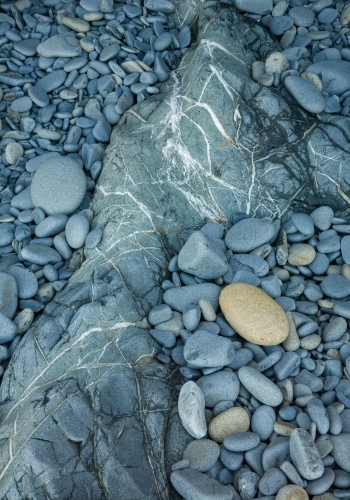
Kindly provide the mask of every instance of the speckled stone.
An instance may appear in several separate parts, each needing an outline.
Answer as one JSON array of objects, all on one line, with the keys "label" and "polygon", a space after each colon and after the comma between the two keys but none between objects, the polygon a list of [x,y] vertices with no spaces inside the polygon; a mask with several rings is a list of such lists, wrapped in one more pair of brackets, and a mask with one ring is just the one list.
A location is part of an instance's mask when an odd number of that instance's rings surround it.
[{"label": "speckled stone", "polygon": [[284,486],[278,491],[278,492],[275,500],[307,500],[310,498],[309,497],[306,491],[302,488],[301,487],[294,484],[289,484]]},{"label": "speckled stone", "polygon": [[233,407],[221,413],[212,419],[208,428],[209,437],[218,443],[223,443],[224,439],[229,435],[233,433],[242,432],[248,431],[250,425],[250,421],[249,417],[247,413],[243,408],[237,407]]},{"label": "speckled stone", "polygon": [[270,297],[263,291],[249,284],[237,283],[226,286],[222,291],[219,298],[219,303],[227,321],[237,333],[250,342],[261,345],[275,345],[279,344],[285,340],[289,333],[289,327],[286,315],[282,308]]},{"label": "speckled stone", "polygon": [[316,251],[311,245],[302,243],[293,244],[289,247],[288,256],[288,264],[295,266],[306,266],[310,264],[314,260],[316,256]]}]

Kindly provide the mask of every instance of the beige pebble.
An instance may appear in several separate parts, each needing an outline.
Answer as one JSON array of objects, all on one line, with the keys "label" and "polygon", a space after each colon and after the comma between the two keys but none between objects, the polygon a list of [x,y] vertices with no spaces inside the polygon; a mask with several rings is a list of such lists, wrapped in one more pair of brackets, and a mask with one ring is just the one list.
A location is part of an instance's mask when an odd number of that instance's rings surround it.
[{"label": "beige pebble", "polygon": [[302,243],[296,243],[298,244],[293,244],[289,247],[288,254],[288,264],[295,266],[306,266],[311,263],[315,259],[316,255],[316,251],[311,245]]},{"label": "beige pebble", "polygon": [[317,302],[318,306],[324,308],[333,309],[335,303],[330,300],[324,299],[322,299]]},{"label": "beige pebble", "polygon": [[317,348],[321,342],[321,338],[320,335],[316,334],[312,334],[302,338],[300,342],[300,347],[303,349],[308,350],[312,350]]},{"label": "beige pebble", "polygon": [[236,283],[226,286],[221,292],[219,298],[220,307],[226,319],[236,332],[245,339],[255,344],[264,345],[275,345],[279,344],[285,340],[289,333],[289,326],[287,316],[283,310],[272,298],[259,288],[245,283]]},{"label": "beige pebble", "polygon": [[20,335],[24,334],[28,329],[31,325],[34,319],[34,314],[33,310],[29,308],[25,308],[14,318],[13,322],[16,324],[17,328],[17,334]]},{"label": "beige pebble", "polygon": [[90,29],[90,24],[82,19],[78,18],[71,18],[64,16],[63,15],[62,20],[62,24],[68,27],[77,32],[87,33]]},{"label": "beige pebble", "polygon": [[51,140],[56,141],[61,139],[61,134],[60,132],[48,129],[42,128],[37,133],[37,134],[40,138],[47,139]]},{"label": "beige pebble", "polygon": [[285,71],[288,70],[290,66],[289,65],[288,59],[280,52],[272,52],[267,58],[265,62],[265,69],[266,73],[273,73],[278,72],[276,73],[281,74]]},{"label": "beige pebble", "polygon": [[218,443],[222,443],[227,436],[233,433],[244,432],[248,431],[250,425],[250,421],[249,417],[247,413],[243,408],[237,407],[233,407],[223,412],[218,415],[210,422],[208,430],[210,438]]},{"label": "beige pebble", "polygon": [[350,5],[348,4],[346,5],[345,5],[342,12],[340,16],[340,21],[342,25],[346,25],[346,24],[350,23]]},{"label": "beige pebble", "polygon": [[207,321],[212,322],[216,320],[216,314],[214,309],[210,301],[206,299],[200,299],[199,302],[199,306],[201,310],[204,320]]},{"label": "beige pebble", "polygon": [[83,50],[89,53],[93,51],[94,51],[94,46],[93,42],[84,38],[82,38],[79,43]]},{"label": "beige pebble", "polygon": [[350,280],[350,265],[348,264],[343,264],[342,269],[342,276],[344,276],[346,278]]},{"label": "beige pebble", "polygon": [[274,430],[276,433],[277,434],[282,436],[289,437],[294,429],[296,428],[296,426],[289,422],[283,422],[279,421],[274,423]]},{"label": "beige pebble", "polygon": [[288,270],[275,266],[271,271],[272,274],[278,278],[283,282],[287,282],[290,278],[290,274],[288,271]]},{"label": "beige pebble", "polygon": [[142,73],[144,72],[143,68],[139,65],[137,61],[125,61],[121,63],[121,67],[123,68],[126,73],[131,73],[135,72]]},{"label": "beige pebble", "polygon": [[88,22],[91,22],[100,20],[104,18],[104,14],[100,12],[87,12],[83,15],[83,19]]},{"label": "beige pebble", "polygon": [[297,332],[292,314],[289,310],[288,312],[285,313],[287,318],[289,327],[289,331],[288,335],[286,339],[282,344],[283,348],[287,351],[296,351],[300,346],[300,339]]},{"label": "beige pebble", "polygon": [[308,81],[314,85],[321,93],[322,90],[322,82],[320,78],[315,74],[310,72],[304,72],[299,76],[304,79]]},{"label": "beige pebble", "polygon": [[326,272],[327,275],[341,275],[342,271],[342,266],[338,265],[329,265],[329,266]]},{"label": "beige pebble", "polygon": [[308,500],[309,498],[308,493],[302,488],[301,487],[294,484],[289,484],[287,485],[282,487],[278,492],[276,496],[275,500]]},{"label": "beige pebble", "polygon": [[7,161],[10,165],[15,165],[23,155],[24,151],[23,146],[19,143],[15,142],[11,142],[6,146],[5,151],[5,157]]},{"label": "beige pebble", "polygon": [[340,354],[338,350],[334,349],[328,349],[326,353],[326,355],[332,358],[337,360],[341,360]]}]

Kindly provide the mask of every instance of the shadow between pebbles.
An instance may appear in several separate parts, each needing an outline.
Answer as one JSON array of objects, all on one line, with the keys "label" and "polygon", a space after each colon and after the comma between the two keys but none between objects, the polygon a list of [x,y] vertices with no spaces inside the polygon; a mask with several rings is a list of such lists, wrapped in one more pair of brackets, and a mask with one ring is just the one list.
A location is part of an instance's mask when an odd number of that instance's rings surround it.
[{"label": "shadow between pebbles", "polygon": [[104,168],[97,184],[92,204],[95,217],[92,227],[103,227],[103,239],[96,249],[77,252],[71,264],[76,271],[66,288],[58,294],[28,331],[13,356],[3,379],[0,395],[0,497],[9,500],[23,498],[71,500],[84,499],[152,500],[178,498],[168,483],[170,464],[180,459],[185,446],[192,439],[182,427],[176,412],[179,376],[175,367],[160,364],[156,359],[158,347],[148,333],[146,314],[162,299],[160,283],[167,277],[167,262],[180,249],[188,235],[208,221],[220,221],[228,226],[235,212],[245,212],[255,216],[284,217],[295,211],[309,212],[323,203],[331,206],[339,217],[349,214],[349,155],[350,121],[347,117],[325,115],[313,117],[273,89],[261,87],[251,79],[249,67],[255,59],[275,50],[276,45],[263,28],[237,14],[232,7],[221,2],[179,1],[175,19],[178,25],[191,24],[197,35],[192,47],[182,60],[180,67],[162,87],[161,93],[130,109],[116,126],[104,160]]}]

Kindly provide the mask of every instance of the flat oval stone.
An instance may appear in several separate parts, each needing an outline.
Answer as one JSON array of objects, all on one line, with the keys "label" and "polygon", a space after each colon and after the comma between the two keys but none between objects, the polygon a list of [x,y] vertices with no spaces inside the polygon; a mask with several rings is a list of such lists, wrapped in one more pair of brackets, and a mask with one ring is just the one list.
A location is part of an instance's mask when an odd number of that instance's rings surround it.
[{"label": "flat oval stone", "polygon": [[259,435],[262,441],[266,441],[272,434],[274,430],[274,425],[276,421],[276,416],[275,412],[271,406],[261,405],[253,414],[251,420],[251,430]]},{"label": "flat oval stone", "polygon": [[346,472],[350,472],[350,432],[344,432],[335,436],[331,435],[330,439],[333,445],[333,449],[331,453],[337,465]]},{"label": "flat oval stone", "polygon": [[222,291],[219,298],[220,305],[225,317],[228,322],[237,333],[250,342],[261,345],[276,345],[282,342],[287,338],[289,331],[288,320],[284,311],[272,298],[263,291],[258,288],[248,284],[240,283],[236,283],[231,285],[226,286]]},{"label": "flat oval stone", "polygon": [[312,218],[314,223],[316,227],[322,231],[327,230],[329,229],[331,225],[331,221],[334,216],[334,212],[332,208],[327,206],[321,206],[316,209],[312,212],[310,213],[310,217]]},{"label": "flat oval stone", "polygon": [[310,8],[304,7],[293,7],[288,11],[288,15],[293,19],[296,26],[304,27],[308,27],[312,25],[314,21],[314,13]]},{"label": "flat oval stone", "polygon": [[186,468],[188,469],[177,470],[171,473],[170,479],[173,486],[180,495],[187,500],[207,500],[211,499],[220,500],[233,500],[235,491],[232,485],[223,485],[208,475],[192,468]]},{"label": "flat oval stone", "polygon": [[208,367],[216,367],[225,366],[233,360],[235,352],[233,343],[228,339],[214,334],[204,330],[197,330],[187,341],[184,348],[184,354],[185,360],[193,366],[201,368]]},{"label": "flat oval stone", "polygon": [[27,260],[32,263],[40,265],[53,264],[60,262],[62,259],[61,255],[54,249],[43,245],[37,244],[31,244],[24,247],[21,251],[21,255],[23,259]]},{"label": "flat oval stone", "polygon": [[19,335],[23,335],[28,329],[31,325],[34,319],[34,312],[33,310],[29,308],[24,308],[13,320],[13,321],[17,327],[17,334]]},{"label": "flat oval stone", "polygon": [[302,243],[293,244],[289,247],[288,254],[288,264],[295,266],[306,266],[310,264],[316,257],[316,251],[311,245]]},{"label": "flat oval stone", "polygon": [[350,264],[350,235],[348,236],[344,236],[341,241],[341,251],[343,259],[346,264]]},{"label": "flat oval stone", "polygon": [[213,407],[222,401],[230,401],[234,402],[237,398],[240,386],[240,383],[237,376],[234,372],[221,370],[219,371],[202,377],[197,380],[197,384],[201,389],[204,395],[206,407]]},{"label": "flat oval stone", "polygon": [[259,445],[260,441],[259,435],[253,432],[242,432],[238,433],[234,433],[230,435],[225,438],[223,443],[226,449],[230,451],[239,452],[244,452],[252,449]]},{"label": "flat oval stone", "polygon": [[146,0],[145,4],[145,7],[151,11],[157,12],[161,12],[165,14],[169,14],[173,12],[175,8],[175,7],[174,3],[169,0]]},{"label": "flat oval stone", "polygon": [[[287,76],[284,81],[284,84],[300,106],[301,106],[306,110],[312,113],[321,113],[324,109],[326,104],[323,96],[312,83],[305,79],[297,76]],[[308,71],[311,72],[310,67],[308,67]]]},{"label": "flat oval stone", "polygon": [[273,6],[273,0],[236,0],[235,3],[236,8],[244,12],[246,12],[259,15],[263,15],[271,13]]},{"label": "flat oval stone", "polygon": [[290,452],[291,460],[301,477],[308,480],[312,480],[317,479],[323,475],[324,471],[324,467],[318,451],[309,433],[305,430],[301,428],[296,428],[292,433],[290,437]]},{"label": "flat oval stone", "polygon": [[265,220],[253,218],[246,218],[236,223],[228,231],[225,238],[225,242],[228,248],[237,253],[249,252],[266,243],[271,239],[274,233],[274,226],[269,222]]},{"label": "flat oval stone", "polygon": [[212,283],[205,283],[201,284],[178,287],[174,287],[166,291],[163,296],[163,301],[173,309],[182,313],[183,313],[188,304],[193,303],[198,304],[200,299],[204,298],[210,301],[214,309],[217,310],[219,303],[219,295],[221,290],[220,287]]},{"label": "flat oval stone", "polygon": [[190,435],[197,439],[203,438],[206,434],[207,428],[205,417],[205,405],[204,396],[198,385],[192,381],[187,381],[182,387],[179,394],[178,407],[179,416],[184,427]]},{"label": "flat oval stone", "polygon": [[66,224],[68,220],[67,216],[63,214],[55,214],[47,217],[36,226],[35,231],[35,235],[40,238],[54,236],[58,234],[65,229]]},{"label": "flat oval stone", "polygon": [[80,55],[82,51],[82,49],[78,40],[73,33],[67,33],[54,35],[38,45],[36,49],[39,55],[49,58],[52,57],[76,57]]},{"label": "flat oval stone", "polygon": [[270,31],[275,35],[278,36],[282,35],[293,26],[294,22],[292,18],[291,17],[287,15],[282,15],[284,16],[280,16],[274,17],[272,18],[270,23],[269,26]]},{"label": "flat oval stone", "polygon": [[89,223],[87,219],[84,215],[79,214],[75,214],[70,217],[66,225],[66,237],[67,241],[71,248],[77,249],[83,246],[86,238],[89,231]]},{"label": "flat oval stone", "polygon": [[272,468],[267,470],[262,477],[259,482],[259,490],[263,495],[268,496],[274,495],[278,492],[281,487],[286,486],[288,482],[286,477],[280,469],[276,468]]},{"label": "flat oval stone", "polygon": [[4,272],[0,272],[0,312],[10,319],[12,319],[16,313],[18,301],[18,294],[17,283],[14,277],[9,274]]},{"label": "flat oval stone", "polygon": [[201,439],[190,442],[189,444],[185,449],[182,458],[184,460],[189,460],[189,466],[201,472],[206,472],[214,466],[219,457],[220,453],[220,446],[216,442],[209,439]]},{"label": "flat oval stone", "polygon": [[341,275],[329,275],[321,282],[320,286],[325,295],[331,298],[338,299],[347,297],[350,293],[350,280]]},{"label": "flat oval stone", "polygon": [[266,405],[275,407],[282,403],[283,399],[283,395],[280,389],[274,383],[261,373],[253,368],[245,366],[238,369],[238,376],[241,382],[244,386],[257,400]]},{"label": "flat oval stone", "polygon": [[212,419],[209,424],[208,431],[210,438],[219,443],[223,443],[224,439],[229,435],[238,432],[244,432],[248,431],[250,425],[250,421],[249,417],[247,413],[243,408],[237,407],[227,409]]},{"label": "flat oval stone", "polygon": [[56,158],[51,158],[50,161],[39,166],[35,173],[30,187],[31,198],[33,202],[34,206],[42,208],[48,215],[56,214],[60,213],[65,214],[69,214],[75,211],[81,203],[84,197],[86,189],[86,178],[84,172],[76,161],[67,157],[58,157]]},{"label": "flat oval stone", "polygon": [[100,242],[102,238],[103,232],[101,228],[98,227],[89,232],[85,240],[85,244],[86,248],[91,249],[96,247]]},{"label": "flat oval stone", "polygon": [[28,299],[34,297],[38,290],[38,283],[34,273],[30,270],[19,264],[15,264],[9,268],[7,272],[14,277],[17,283],[18,295],[18,299]]},{"label": "flat oval stone", "polygon": [[6,315],[1,312],[0,313],[0,344],[4,344],[5,343],[10,342],[16,337],[17,333],[17,327],[14,322],[9,319]]}]

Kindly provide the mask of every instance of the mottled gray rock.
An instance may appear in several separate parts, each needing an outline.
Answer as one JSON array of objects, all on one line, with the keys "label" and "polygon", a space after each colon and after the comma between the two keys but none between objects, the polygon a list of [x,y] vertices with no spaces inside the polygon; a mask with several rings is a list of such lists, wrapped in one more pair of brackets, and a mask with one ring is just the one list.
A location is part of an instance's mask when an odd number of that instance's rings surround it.
[{"label": "mottled gray rock", "polygon": [[[97,248],[85,249],[70,264],[74,274],[65,289],[58,293],[39,318],[34,321],[18,346],[4,375],[0,396],[0,496],[12,500],[23,497],[22,485],[27,484],[35,498],[66,498],[70,500],[112,498],[118,491],[118,499],[177,499],[169,480],[171,465],[179,461],[191,437],[184,429],[174,409],[178,395],[176,374],[154,360],[158,347],[149,335],[145,317],[162,298],[161,281],[167,277],[167,265],[171,257],[177,254],[191,232],[198,229],[209,220],[230,223],[237,212],[260,216],[289,216],[293,212],[310,212],[318,205],[330,205],[338,217],[346,215],[350,174],[344,167],[349,161],[349,153],[341,145],[350,138],[349,118],[332,116],[332,125],[323,115],[318,122],[275,89],[263,88],[252,80],[249,67],[258,58],[252,47],[267,55],[279,49],[260,25],[246,19],[226,4],[211,5],[195,0],[177,1],[173,17],[177,26],[191,25],[195,44],[184,56],[179,68],[152,98],[134,106],[116,125],[92,202],[95,218],[92,227],[103,228],[103,237]],[[273,468],[282,455],[280,448],[275,455],[270,451],[268,466]],[[21,77],[18,85],[24,85],[28,78]]]},{"label": "mottled gray rock", "polygon": [[309,433],[303,429],[299,428],[295,428],[290,437],[290,454],[292,462],[301,476],[308,480],[312,480],[320,478],[323,475],[324,467],[317,449]]}]

